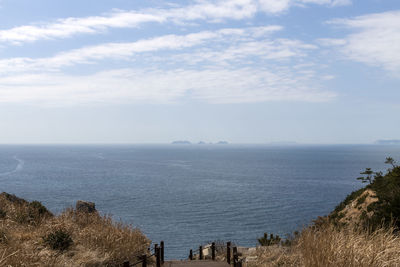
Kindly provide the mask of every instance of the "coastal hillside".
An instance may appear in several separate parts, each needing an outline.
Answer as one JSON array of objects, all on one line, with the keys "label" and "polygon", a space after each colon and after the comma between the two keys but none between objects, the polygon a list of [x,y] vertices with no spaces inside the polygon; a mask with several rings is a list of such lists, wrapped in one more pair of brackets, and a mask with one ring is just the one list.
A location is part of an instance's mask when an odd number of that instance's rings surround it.
[{"label": "coastal hillside", "polygon": [[94,203],[78,202],[76,209],[69,208],[56,217],[50,212],[38,201],[29,202],[16,196],[5,193],[0,193],[0,266],[118,266],[126,260],[136,260],[133,252],[137,252],[141,255],[146,253],[150,242],[139,230],[123,224],[113,222],[109,216],[102,216],[94,209]]},{"label": "coastal hillside", "polygon": [[388,158],[386,162],[392,165],[392,168],[388,169],[385,175],[380,172],[375,172],[368,168],[362,173],[364,176],[357,178],[368,184],[364,187],[348,195],[344,201],[340,203],[328,217],[330,222],[336,225],[348,225],[346,224],[361,226],[371,229],[376,229],[383,225],[387,227],[392,225],[398,229],[400,226],[400,167],[396,165],[392,158]]},{"label": "coastal hillside", "polygon": [[247,266],[261,267],[270,266],[376,266],[400,266],[400,237],[398,232],[400,225],[400,167],[396,165],[393,159],[389,158],[385,161],[392,166],[385,174],[366,169],[358,179],[368,184],[366,186],[348,195],[328,216],[320,217],[310,226],[295,234],[279,244],[275,242],[262,242],[269,245],[257,247],[256,259]]}]

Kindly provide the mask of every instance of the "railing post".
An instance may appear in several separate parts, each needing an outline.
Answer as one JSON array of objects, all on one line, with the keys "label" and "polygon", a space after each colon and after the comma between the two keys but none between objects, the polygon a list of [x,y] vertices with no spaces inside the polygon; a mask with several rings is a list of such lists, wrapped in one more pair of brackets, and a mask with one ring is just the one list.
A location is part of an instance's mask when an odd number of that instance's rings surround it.
[{"label": "railing post", "polygon": [[145,254],[143,255],[142,256],[142,267],[147,267],[147,255]]},{"label": "railing post", "polygon": [[193,251],[194,250],[190,249],[189,258],[191,260],[193,260]]},{"label": "railing post", "polygon": [[199,249],[199,260],[202,260],[203,259],[203,255],[202,246],[200,246]]},{"label": "railing post", "polygon": [[216,247],[215,246],[215,242],[212,242],[211,248],[212,252],[212,260],[215,260],[215,253]]},{"label": "railing post", "polygon": [[160,242],[161,252],[161,263],[164,263],[164,241],[162,241]]},{"label": "railing post", "polygon": [[155,251],[156,255],[156,267],[161,267],[161,260],[160,249],[158,246]]},{"label": "railing post", "polygon": [[230,264],[231,264],[231,249],[230,251],[231,242],[227,242],[227,263]]},{"label": "railing post", "polygon": [[233,266],[236,267],[237,267],[238,259],[237,247],[233,247]]}]

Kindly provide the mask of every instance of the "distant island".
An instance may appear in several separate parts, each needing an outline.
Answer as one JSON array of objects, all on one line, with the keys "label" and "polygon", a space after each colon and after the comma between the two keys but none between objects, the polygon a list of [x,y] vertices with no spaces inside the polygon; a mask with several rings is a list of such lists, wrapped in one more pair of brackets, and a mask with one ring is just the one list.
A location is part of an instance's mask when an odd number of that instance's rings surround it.
[{"label": "distant island", "polygon": [[[179,140],[171,142],[171,144],[178,145],[188,145],[192,144],[192,142],[185,140]],[[220,141],[214,144],[218,145],[225,145],[230,144],[226,141]],[[213,145],[213,143],[207,143],[203,141],[200,141],[196,144],[200,145],[204,145],[208,144],[209,145]]]},{"label": "distant island", "polygon": [[177,140],[179,141],[174,141],[170,144],[173,144],[178,145],[176,144],[181,145],[188,145],[193,144],[189,141],[185,140]]},{"label": "distant island", "polygon": [[400,145],[400,139],[394,139],[392,140],[378,140],[374,143],[376,144],[383,145]]},{"label": "distant island", "polygon": [[220,141],[216,144],[221,145],[225,145],[230,144],[226,141]]}]

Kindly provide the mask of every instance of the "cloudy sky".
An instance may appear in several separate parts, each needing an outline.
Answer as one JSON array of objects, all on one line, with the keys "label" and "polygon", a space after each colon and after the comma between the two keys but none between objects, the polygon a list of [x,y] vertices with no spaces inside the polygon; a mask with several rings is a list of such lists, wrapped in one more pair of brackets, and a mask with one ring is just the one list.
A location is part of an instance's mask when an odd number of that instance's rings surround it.
[{"label": "cloudy sky", "polygon": [[0,0],[0,143],[168,143],[173,140],[208,141],[228,140],[233,143],[263,143],[293,141],[301,143],[368,143],[380,139],[400,139],[400,2],[396,0],[198,0],[187,1],[129,0],[102,1],[98,0],[70,1],[38,0]]}]

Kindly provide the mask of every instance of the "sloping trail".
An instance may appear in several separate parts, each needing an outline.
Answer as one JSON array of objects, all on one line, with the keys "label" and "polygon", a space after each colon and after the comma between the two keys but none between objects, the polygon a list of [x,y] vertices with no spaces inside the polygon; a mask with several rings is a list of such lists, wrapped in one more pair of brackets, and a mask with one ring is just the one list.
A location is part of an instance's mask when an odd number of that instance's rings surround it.
[{"label": "sloping trail", "polygon": [[221,262],[204,260],[195,260],[193,261],[166,261],[163,266],[164,267],[186,267],[184,266],[193,267],[227,267],[231,266],[229,264],[225,262]]}]

